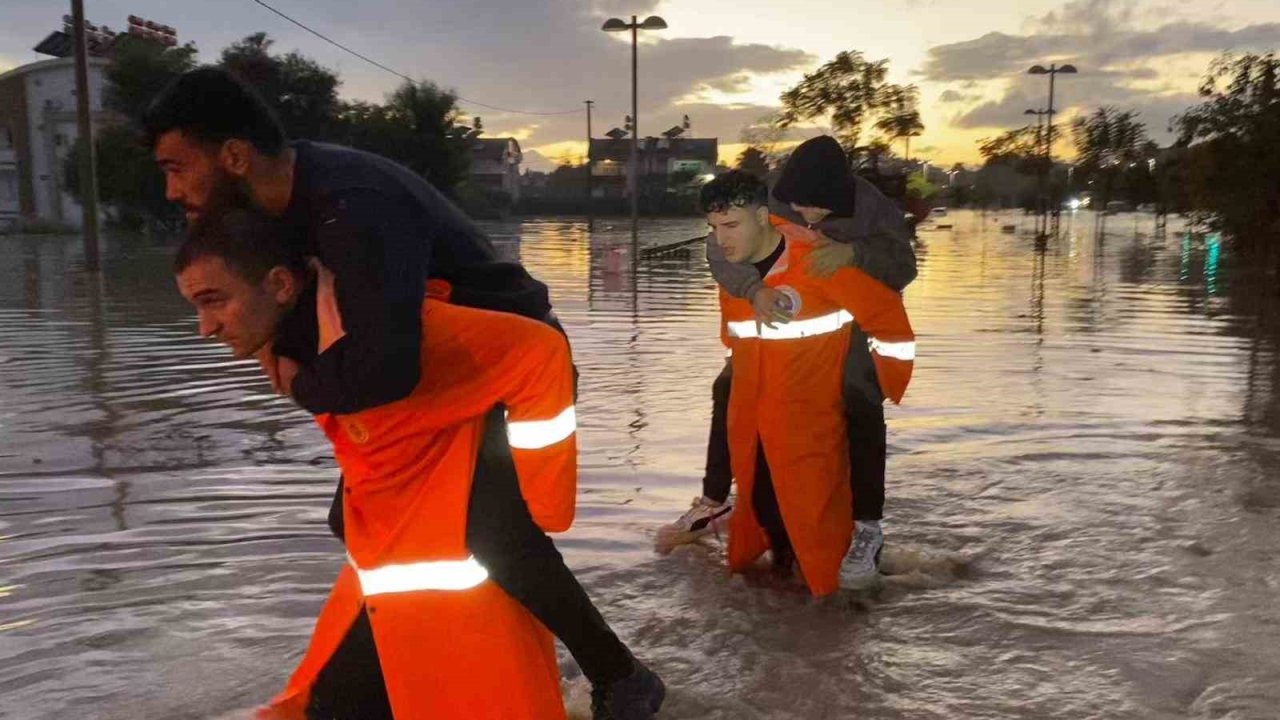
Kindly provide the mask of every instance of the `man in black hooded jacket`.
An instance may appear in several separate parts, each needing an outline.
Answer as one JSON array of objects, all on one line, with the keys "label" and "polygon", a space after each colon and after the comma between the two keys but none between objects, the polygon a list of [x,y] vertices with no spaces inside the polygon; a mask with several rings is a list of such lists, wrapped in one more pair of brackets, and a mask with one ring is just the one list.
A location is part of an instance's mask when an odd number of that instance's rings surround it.
[{"label": "man in black hooded jacket", "polygon": [[[902,212],[871,183],[853,173],[838,141],[822,135],[799,145],[785,164],[772,188],[770,211],[786,220],[820,231],[827,244],[813,253],[810,271],[829,275],[842,265],[854,266],[899,292],[916,277],[916,258]],[[855,329],[844,373],[844,399],[848,429],[856,532],[853,545],[842,569],[842,585],[853,588],[864,587],[876,579],[883,538],[880,522],[883,515],[887,442],[882,397],[864,334]],[[727,437],[727,411],[731,372],[728,362],[713,386],[713,410],[702,494],[677,521],[658,529],[657,544],[661,551],[725,527],[733,507],[729,499],[732,480]],[[759,320],[769,324],[789,321],[790,314],[778,292],[762,284],[762,268],[727,261],[711,235],[707,238],[707,254],[713,277],[733,296],[751,299]]]}]

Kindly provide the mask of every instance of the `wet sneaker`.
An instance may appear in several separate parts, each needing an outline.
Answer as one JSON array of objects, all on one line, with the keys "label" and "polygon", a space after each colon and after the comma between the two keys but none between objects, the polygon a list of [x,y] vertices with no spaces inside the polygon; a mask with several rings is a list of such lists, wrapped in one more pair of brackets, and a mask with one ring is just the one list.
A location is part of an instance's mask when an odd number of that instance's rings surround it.
[{"label": "wet sneaker", "polygon": [[852,546],[842,564],[840,575],[840,586],[850,589],[865,589],[878,581],[880,557],[884,542],[882,530],[878,521],[861,521],[856,523],[857,527]]},{"label": "wet sneaker", "polygon": [[591,693],[592,720],[652,720],[665,700],[665,685],[657,674],[653,672],[642,663],[636,659],[634,671],[627,677],[606,685],[593,685]]},{"label": "wet sneaker", "polygon": [[717,503],[704,497],[698,497],[693,500],[691,507],[674,523],[660,527],[656,533],[655,544],[659,552],[668,552],[677,545],[691,543],[706,534],[714,532],[718,535],[723,530],[727,529],[727,524],[733,509],[732,502]]}]

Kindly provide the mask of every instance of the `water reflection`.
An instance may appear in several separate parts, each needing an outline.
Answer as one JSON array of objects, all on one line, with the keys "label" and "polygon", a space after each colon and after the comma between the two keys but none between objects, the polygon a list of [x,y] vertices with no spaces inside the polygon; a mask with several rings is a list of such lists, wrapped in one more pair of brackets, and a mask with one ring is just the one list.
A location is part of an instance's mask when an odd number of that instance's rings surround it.
[{"label": "water reflection", "polygon": [[1221,250],[1221,235],[1217,233],[1211,233],[1206,236],[1205,241],[1206,250],[1205,254],[1204,273],[1207,295],[1213,296],[1218,294],[1218,274]]},{"label": "water reflection", "polygon": [[[1146,217],[1069,217],[1057,239],[1000,231],[1019,216],[954,212],[951,229],[922,233],[921,276],[905,295],[921,340],[917,375],[904,407],[890,410],[889,549],[897,574],[883,593],[815,608],[800,595],[727,579],[715,544],[658,559],[649,552],[651,528],[676,516],[699,487],[712,380],[721,367],[715,290],[699,250],[630,264],[628,231],[553,219],[491,226],[498,247],[549,283],[582,372],[582,494],[578,525],[559,543],[618,629],[671,680],[670,718],[1271,717],[1279,704],[1280,614],[1271,598],[1280,579],[1272,556],[1280,535],[1280,303],[1266,274],[1237,262],[1220,238],[1171,230],[1164,238]],[[5,238],[0,241],[0,684],[4,717],[211,717],[271,695],[298,654],[341,553],[322,524],[335,477],[328,447],[306,416],[270,393],[254,367],[195,337],[192,318],[169,283],[167,248],[117,237],[106,250],[101,276],[82,272],[77,238]],[[703,232],[701,221],[656,221],[644,229],[645,244],[681,241]]]}]

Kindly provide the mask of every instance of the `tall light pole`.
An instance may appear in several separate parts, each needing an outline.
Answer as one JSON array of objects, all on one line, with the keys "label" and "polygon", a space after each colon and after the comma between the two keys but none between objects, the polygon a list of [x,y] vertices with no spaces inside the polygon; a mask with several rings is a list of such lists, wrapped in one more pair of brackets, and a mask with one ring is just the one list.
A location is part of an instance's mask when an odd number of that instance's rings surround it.
[{"label": "tall light pole", "polygon": [[1032,115],[1037,116],[1037,143],[1043,143],[1044,141],[1043,127],[1044,121],[1044,116],[1048,115],[1048,111],[1040,109],[1025,109],[1024,115]]},{"label": "tall light pole", "polygon": [[660,30],[668,27],[664,19],[658,16],[650,16],[640,23],[634,14],[629,22],[616,18],[610,18],[602,26],[602,30],[609,32],[631,31],[632,61],[632,117],[631,140],[628,184],[631,197],[631,217],[633,256],[633,262],[638,261],[638,141],[639,136],[638,123],[638,30]]},{"label": "tall light pole", "polygon": [[[1040,222],[1047,208],[1047,195],[1045,171],[1038,173],[1038,200],[1037,225],[1036,230],[1037,234],[1041,234]],[[1036,144],[1046,143],[1043,128],[1045,116],[1049,114],[1048,110],[1034,109],[1026,109],[1023,115],[1037,115],[1036,138]],[[1044,231],[1047,232],[1047,222]]]},{"label": "tall light pole", "polygon": [[593,196],[593,165],[591,153],[592,127],[592,115],[593,99],[584,101],[586,107],[587,129],[587,151],[586,174],[586,208],[588,232],[594,231]]},{"label": "tall light pole", "polygon": [[1047,69],[1040,65],[1035,65],[1028,69],[1028,74],[1035,75],[1049,75],[1049,91],[1047,111],[1047,132],[1045,152],[1046,166],[1045,173],[1049,175],[1052,171],[1053,116],[1056,111],[1054,105],[1054,95],[1056,74],[1077,74],[1078,70],[1074,65],[1068,64],[1058,66],[1051,64]]}]

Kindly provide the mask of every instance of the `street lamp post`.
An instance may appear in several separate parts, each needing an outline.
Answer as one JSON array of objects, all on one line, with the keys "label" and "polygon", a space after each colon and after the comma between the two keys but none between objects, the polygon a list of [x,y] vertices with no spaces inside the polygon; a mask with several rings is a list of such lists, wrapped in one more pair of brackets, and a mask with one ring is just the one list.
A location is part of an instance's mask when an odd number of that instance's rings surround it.
[{"label": "street lamp post", "polygon": [[[1041,219],[1046,213],[1048,204],[1046,197],[1046,171],[1037,172],[1039,182],[1038,195],[1037,234],[1042,232],[1040,225]],[[1033,115],[1037,117],[1036,136],[1036,143],[1042,147],[1045,142],[1045,136],[1043,130],[1044,118],[1049,114],[1048,110],[1036,109],[1025,109],[1023,115]],[[1047,232],[1047,223],[1043,232]]]},{"label": "street lamp post", "polygon": [[1035,75],[1049,75],[1049,91],[1047,111],[1047,128],[1045,150],[1046,167],[1045,171],[1047,175],[1051,173],[1052,169],[1053,116],[1055,112],[1054,101],[1055,80],[1057,74],[1077,74],[1078,70],[1074,65],[1066,64],[1059,66],[1052,64],[1047,69],[1041,65],[1035,65],[1028,69],[1028,74]]},{"label": "street lamp post", "polygon": [[664,19],[657,16],[650,16],[640,23],[634,14],[629,22],[616,18],[610,18],[602,26],[602,30],[609,32],[631,32],[632,61],[632,117],[631,140],[628,185],[631,198],[631,219],[633,254],[633,263],[638,260],[638,92],[638,56],[637,43],[639,30],[660,30],[668,27]]},{"label": "street lamp post", "polygon": [[1036,109],[1024,109],[1024,115],[1032,115],[1037,116],[1037,143],[1043,143],[1044,139],[1043,129],[1044,117],[1048,114],[1048,110]]}]

